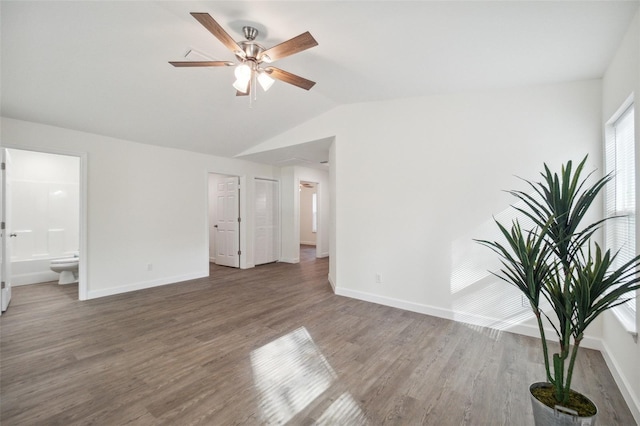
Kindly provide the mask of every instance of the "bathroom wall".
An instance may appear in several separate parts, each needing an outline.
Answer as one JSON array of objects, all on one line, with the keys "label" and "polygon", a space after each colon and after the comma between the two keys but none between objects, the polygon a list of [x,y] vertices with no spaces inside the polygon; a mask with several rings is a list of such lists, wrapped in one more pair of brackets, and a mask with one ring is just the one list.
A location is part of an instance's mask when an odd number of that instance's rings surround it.
[{"label": "bathroom wall", "polygon": [[49,269],[49,259],[70,256],[78,252],[79,244],[79,157],[49,154],[30,151],[10,149],[11,165],[11,205],[12,229],[17,236],[11,239],[12,249],[12,285],[21,285],[56,280],[58,275]]}]

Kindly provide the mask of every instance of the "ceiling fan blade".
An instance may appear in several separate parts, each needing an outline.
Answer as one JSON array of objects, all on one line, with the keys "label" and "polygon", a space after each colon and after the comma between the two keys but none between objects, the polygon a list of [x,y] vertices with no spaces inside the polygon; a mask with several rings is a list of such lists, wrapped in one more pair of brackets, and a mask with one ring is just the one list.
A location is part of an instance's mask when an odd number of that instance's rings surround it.
[{"label": "ceiling fan blade", "polygon": [[230,50],[234,53],[242,57],[246,56],[244,52],[234,39],[207,13],[196,13],[192,12],[191,15],[197,20]]},{"label": "ceiling fan blade", "polygon": [[293,38],[268,49],[262,53],[260,60],[267,62],[272,62],[305,50],[318,45],[318,43],[308,31]]},{"label": "ceiling fan blade", "polygon": [[288,83],[307,90],[311,89],[316,83],[312,81],[280,69],[275,67],[268,67],[264,69],[269,75],[275,79]]},{"label": "ceiling fan blade", "polygon": [[225,61],[169,61],[170,64],[176,67],[206,67],[227,66],[233,66],[234,64],[233,62]]}]

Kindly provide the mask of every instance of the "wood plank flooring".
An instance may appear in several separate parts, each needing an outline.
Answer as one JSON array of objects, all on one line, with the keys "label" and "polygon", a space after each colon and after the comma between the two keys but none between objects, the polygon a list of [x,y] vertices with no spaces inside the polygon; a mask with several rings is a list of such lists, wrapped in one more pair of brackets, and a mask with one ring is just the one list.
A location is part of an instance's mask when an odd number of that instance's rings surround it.
[{"label": "wood plank flooring", "polygon": [[[82,302],[77,301],[77,287],[52,283],[15,287],[11,308],[1,316],[0,367],[0,421],[2,425],[230,425],[287,424],[298,425],[533,425],[527,385],[544,377],[538,340],[529,337],[482,328],[336,296],[327,282],[328,259],[315,259],[312,247],[303,249],[300,264],[271,264],[244,271],[212,265],[209,278]],[[591,396],[600,409],[599,425],[635,425],[633,418],[598,351],[582,350],[573,387]]]}]

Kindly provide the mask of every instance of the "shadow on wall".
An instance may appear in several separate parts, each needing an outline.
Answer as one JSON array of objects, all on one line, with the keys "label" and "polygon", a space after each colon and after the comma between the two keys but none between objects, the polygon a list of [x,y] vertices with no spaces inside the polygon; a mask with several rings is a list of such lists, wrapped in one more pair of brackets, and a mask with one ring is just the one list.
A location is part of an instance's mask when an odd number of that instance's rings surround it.
[{"label": "shadow on wall", "polygon": [[473,241],[474,238],[498,241],[502,239],[502,235],[495,223],[495,219],[504,225],[508,225],[516,218],[524,229],[528,229],[534,225],[532,221],[520,214],[514,209],[518,204],[513,205],[496,215],[494,219],[488,220],[471,231],[453,242],[451,255],[452,261],[452,273],[450,281],[450,290],[452,297],[452,309],[455,320],[500,330],[507,330],[515,325],[520,324],[534,317],[528,302],[523,301],[520,291],[494,275],[489,271],[498,271],[501,267],[499,260],[492,251]]}]

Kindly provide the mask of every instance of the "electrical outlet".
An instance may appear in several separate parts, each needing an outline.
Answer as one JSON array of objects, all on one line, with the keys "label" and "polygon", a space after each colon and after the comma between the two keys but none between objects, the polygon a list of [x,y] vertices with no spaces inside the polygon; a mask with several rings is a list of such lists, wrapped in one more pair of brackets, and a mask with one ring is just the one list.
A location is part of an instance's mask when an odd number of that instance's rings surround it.
[{"label": "electrical outlet", "polygon": [[148,264],[147,265],[147,271],[152,271],[153,269],[153,265],[154,264],[150,263]]},{"label": "electrical outlet", "polygon": [[375,283],[380,284],[382,283],[382,278],[380,274],[378,273],[376,273],[375,276]]},{"label": "electrical outlet", "polygon": [[528,299],[523,295],[521,295],[521,301],[522,307],[527,307],[529,306]]}]

